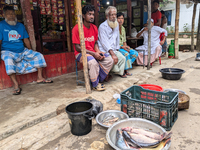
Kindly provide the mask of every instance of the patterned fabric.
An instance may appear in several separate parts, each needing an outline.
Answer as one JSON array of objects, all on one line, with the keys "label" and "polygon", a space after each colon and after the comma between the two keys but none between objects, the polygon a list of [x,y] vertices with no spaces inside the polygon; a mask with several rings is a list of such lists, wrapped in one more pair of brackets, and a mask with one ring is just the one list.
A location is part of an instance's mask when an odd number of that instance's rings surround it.
[{"label": "patterned fabric", "polygon": [[6,69],[6,73],[9,75],[16,73],[17,74],[25,74],[37,71],[37,67],[38,68],[46,67],[47,66],[44,58],[42,54],[38,52],[33,51],[26,48],[22,53],[16,53],[8,51],[2,51],[1,53],[1,57],[5,64]]},{"label": "patterned fabric", "polygon": [[124,42],[126,42],[126,34],[125,29],[122,25],[121,27],[121,29],[120,40],[119,45],[123,45]]},{"label": "patterned fabric", "polygon": [[127,51],[123,49],[119,49],[119,53],[120,51],[123,55],[123,57],[124,55],[126,59],[125,66],[125,70],[127,70],[131,68],[132,68],[132,64],[136,59],[138,56],[138,52],[132,49],[131,48],[130,52],[127,52]]},{"label": "patterned fabric", "polygon": [[[90,80],[92,84],[93,87],[97,87],[98,83],[104,81],[104,80],[110,71],[113,66],[113,61],[111,57],[108,56],[110,55],[104,54],[105,58],[103,60],[99,61],[96,60],[92,55],[88,54],[85,55],[87,55],[87,59],[89,74]],[[75,56],[78,61],[82,63],[82,55],[80,52],[79,54]]]}]

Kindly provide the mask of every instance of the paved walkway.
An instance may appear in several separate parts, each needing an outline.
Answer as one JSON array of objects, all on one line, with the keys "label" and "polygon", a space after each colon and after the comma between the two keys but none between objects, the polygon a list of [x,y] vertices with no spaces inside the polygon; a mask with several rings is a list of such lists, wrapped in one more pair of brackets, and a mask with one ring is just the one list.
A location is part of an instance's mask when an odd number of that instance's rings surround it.
[{"label": "paved walkway", "polygon": [[[178,41],[178,45],[191,45],[191,37],[189,38],[179,38]],[[174,38],[167,38],[167,41],[168,45],[171,44],[171,40],[174,40]],[[196,45],[196,38],[194,38],[194,45]]]},{"label": "paved walkway", "polygon": [[176,64],[189,58],[194,57],[196,53],[189,52],[185,53],[179,52],[179,59],[166,59],[168,58],[162,60],[162,65],[159,65],[158,62],[154,63],[152,68],[150,70],[144,69],[140,66],[135,66],[129,71],[134,75],[127,78],[121,78],[117,76],[114,76],[113,80],[106,84],[106,91],[100,92],[93,91],[91,95],[85,94],[85,88],[82,86],[76,86],[75,74],[74,73],[53,78],[54,82],[53,84],[38,85],[35,83],[27,84],[22,86],[23,91],[21,95],[17,96],[11,95],[12,89],[8,89],[0,91],[0,116],[1,120],[0,125],[0,149],[19,149],[21,148],[38,149],[50,141],[51,141],[65,133],[66,134],[70,134],[69,124],[66,113],[63,113],[57,116],[56,110],[61,104],[67,105],[73,102],[82,100],[90,96],[95,99],[100,100],[104,105],[104,110],[111,109],[120,109],[116,103],[108,103],[113,100],[112,96],[116,93],[119,93],[134,84],[141,84],[150,77],[155,75],[155,74],[159,73],[159,69],[167,67],[172,67]]}]

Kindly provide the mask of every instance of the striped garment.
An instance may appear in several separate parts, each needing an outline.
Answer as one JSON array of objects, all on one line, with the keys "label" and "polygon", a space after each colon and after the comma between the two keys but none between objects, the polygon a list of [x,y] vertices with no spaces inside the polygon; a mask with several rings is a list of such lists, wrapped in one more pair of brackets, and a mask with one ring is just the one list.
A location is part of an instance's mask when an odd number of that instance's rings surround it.
[{"label": "striped garment", "polygon": [[47,66],[44,58],[42,54],[38,52],[33,51],[28,49],[26,47],[22,53],[16,53],[9,51],[2,51],[1,54],[1,59],[4,61],[6,69],[6,73],[9,75],[14,74],[25,74],[37,71],[37,68],[42,68]]},{"label": "striped garment", "polygon": [[[92,84],[92,87],[97,87],[97,86],[99,82],[103,82],[106,77],[110,71],[113,66],[113,61],[111,57],[108,56],[110,55],[104,54],[105,58],[103,60],[99,61],[95,59],[92,55],[88,54],[86,54],[87,58],[88,67],[90,80]],[[76,59],[80,62],[82,63],[82,55],[80,52],[77,56],[76,54]]]}]

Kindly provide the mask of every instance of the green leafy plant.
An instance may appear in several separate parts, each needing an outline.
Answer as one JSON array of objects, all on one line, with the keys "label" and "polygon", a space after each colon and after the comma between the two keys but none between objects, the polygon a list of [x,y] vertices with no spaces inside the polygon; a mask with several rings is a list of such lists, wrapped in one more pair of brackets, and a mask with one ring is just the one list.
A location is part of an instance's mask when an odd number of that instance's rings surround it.
[{"label": "green leafy plant", "polygon": [[184,24],[183,28],[184,32],[188,32],[189,30],[189,26],[187,22],[186,24]]},{"label": "green leafy plant", "polygon": [[170,26],[170,32],[173,33],[174,33],[174,27],[172,26]]},{"label": "green leafy plant", "polygon": [[170,32],[168,26],[166,29],[168,33]]},{"label": "green leafy plant", "polygon": [[166,8],[167,4],[172,4],[175,3],[170,1],[170,0],[163,0],[163,1],[159,3],[159,7],[161,11],[165,6]]}]

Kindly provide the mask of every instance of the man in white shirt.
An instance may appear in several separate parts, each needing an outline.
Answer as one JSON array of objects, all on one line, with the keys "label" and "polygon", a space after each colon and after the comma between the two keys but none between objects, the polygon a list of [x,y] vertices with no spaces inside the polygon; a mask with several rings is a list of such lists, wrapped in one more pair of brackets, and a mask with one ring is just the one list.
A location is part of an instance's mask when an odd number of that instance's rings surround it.
[{"label": "man in white shirt", "polygon": [[111,71],[115,73],[120,75],[122,78],[127,77],[124,73],[125,63],[126,59],[125,58],[118,50],[120,49],[119,42],[119,37],[120,39],[119,32],[119,26],[117,20],[117,11],[115,7],[113,6],[109,6],[106,10],[105,12],[107,20],[102,23],[99,27],[98,36],[98,42],[99,50],[111,56],[114,62],[114,65]]},{"label": "man in white shirt", "polygon": [[[165,41],[167,35],[167,31],[164,29],[157,26],[154,26],[154,21],[155,20],[151,19],[151,27],[152,25],[151,32],[151,58],[150,63],[152,63],[161,55],[162,49],[161,45],[163,45]],[[136,48],[135,49],[139,51],[139,54],[136,60],[137,64],[139,65],[143,65],[143,56],[144,54],[145,56],[145,62],[144,64],[147,65],[148,55],[148,29],[149,28],[145,27],[144,28],[140,30],[140,31],[137,35],[137,37],[143,37],[144,39],[143,45]],[[161,33],[165,33],[165,35],[162,41],[160,41],[160,35]],[[143,51],[140,52],[140,50],[145,50],[143,55],[143,52]]]}]

